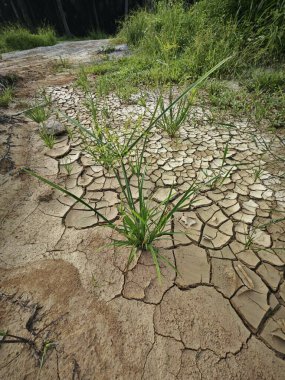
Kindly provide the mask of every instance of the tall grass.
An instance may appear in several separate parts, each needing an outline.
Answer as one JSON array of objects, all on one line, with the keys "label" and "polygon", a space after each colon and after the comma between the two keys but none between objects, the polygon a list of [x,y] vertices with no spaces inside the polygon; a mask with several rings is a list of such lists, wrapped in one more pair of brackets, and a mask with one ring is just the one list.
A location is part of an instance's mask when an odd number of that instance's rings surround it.
[{"label": "tall grass", "polygon": [[57,40],[54,30],[50,27],[43,27],[38,29],[36,33],[32,33],[27,29],[23,27],[15,25],[11,25],[0,30],[0,47],[2,52],[18,50],[24,50],[33,48],[41,46],[48,46],[56,44]]},{"label": "tall grass", "polygon": [[249,65],[271,64],[284,59],[285,43],[285,0],[263,0],[259,1],[249,0],[200,0],[190,7],[180,0],[172,2],[166,1],[158,1],[152,12],[140,10],[132,14],[123,25],[119,33],[119,37],[124,39],[140,56],[147,56],[152,62],[152,66],[157,66],[160,60],[170,63],[174,66],[178,66],[185,75],[199,75],[213,66],[215,62],[233,53],[237,53],[235,61],[231,66],[223,66],[225,72],[233,71],[233,65],[236,70],[240,70]]}]

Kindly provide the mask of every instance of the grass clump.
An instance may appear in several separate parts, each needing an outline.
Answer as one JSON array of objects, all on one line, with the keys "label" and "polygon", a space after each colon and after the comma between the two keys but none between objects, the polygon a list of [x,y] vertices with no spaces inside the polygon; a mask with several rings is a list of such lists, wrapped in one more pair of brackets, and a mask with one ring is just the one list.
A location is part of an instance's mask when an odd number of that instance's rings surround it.
[{"label": "grass clump", "polygon": [[169,112],[165,113],[164,112],[168,105],[172,103],[174,98],[173,89],[171,86],[168,93],[168,98],[165,103],[165,100],[162,93],[158,99],[159,107],[158,107],[163,115],[161,119],[158,122],[158,127],[167,132],[170,137],[175,137],[180,128],[187,118],[189,111],[194,99],[195,93],[193,92],[191,96],[182,98],[179,102],[177,102],[176,106],[170,109]]},{"label": "grass clump", "polygon": [[46,46],[55,45],[57,41],[56,36],[54,31],[51,27],[47,27],[39,28],[36,33],[32,33],[27,29],[23,27],[19,26],[15,26],[11,25],[1,30],[0,35],[0,39],[2,47],[2,52],[6,52],[10,51],[31,49],[37,47],[42,46]]},{"label": "grass clump", "polygon": [[35,122],[39,124],[39,135],[44,143],[49,149],[53,148],[56,142],[56,138],[53,133],[48,130],[44,123],[50,116],[51,97],[44,92],[40,95],[44,101],[43,106],[36,98],[35,106],[25,111],[25,116],[26,116]]},{"label": "grass clump", "polygon": [[44,143],[47,148],[52,149],[54,147],[56,140],[54,135],[48,132],[48,131],[45,127],[41,125],[40,128],[39,133],[40,137]]},{"label": "grass clump", "polygon": [[58,59],[53,62],[52,67],[54,72],[60,72],[64,70],[70,69],[71,67],[71,63],[69,59],[61,56]]},{"label": "grass clump", "polygon": [[0,93],[0,107],[7,108],[10,102],[12,101],[13,97],[13,88],[11,87],[5,87]]},{"label": "grass clump", "polygon": [[247,87],[249,91],[259,91],[271,93],[280,90],[285,91],[285,67],[276,70],[272,69],[261,69],[261,68],[253,70],[250,77],[246,83],[246,87]]},{"label": "grass clump", "polygon": [[25,114],[27,117],[39,124],[40,124],[47,120],[49,116],[49,111],[43,106],[38,105],[26,111]]}]

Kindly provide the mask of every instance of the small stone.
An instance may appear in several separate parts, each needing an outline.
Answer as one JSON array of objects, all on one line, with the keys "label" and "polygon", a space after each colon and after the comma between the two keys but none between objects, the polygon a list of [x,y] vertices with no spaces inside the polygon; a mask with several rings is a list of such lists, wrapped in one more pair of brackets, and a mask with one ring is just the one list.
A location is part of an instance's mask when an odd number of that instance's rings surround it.
[{"label": "small stone", "polygon": [[46,129],[47,133],[56,136],[61,135],[66,132],[66,128],[62,123],[55,119],[55,117],[50,117],[44,124],[44,128]]}]

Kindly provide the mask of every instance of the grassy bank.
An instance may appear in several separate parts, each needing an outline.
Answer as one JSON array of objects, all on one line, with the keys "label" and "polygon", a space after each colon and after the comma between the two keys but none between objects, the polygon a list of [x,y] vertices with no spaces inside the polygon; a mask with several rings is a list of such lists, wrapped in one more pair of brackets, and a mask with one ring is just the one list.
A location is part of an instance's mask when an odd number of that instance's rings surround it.
[{"label": "grassy bank", "polygon": [[[91,65],[84,72],[88,74],[94,74],[96,78],[96,91],[100,93],[116,91],[120,97],[126,100],[133,93],[144,86],[161,86],[170,83],[184,84],[194,80],[221,60],[229,56],[234,57],[215,74],[215,78],[237,83],[239,87],[238,92],[229,85],[218,84],[214,80],[206,86],[207,103],[235,114],[251,114],[257,122],[266,118],[276,127],[284,125],[285,53],[285,0],[254,1],[246,0],[201,0],[190,6],[180,1],[159,1],[151,12],[143,8],[132,14],[122,25],[115,42],[126,42],[129,46],[133,54],[118,61],[109,60],[107,55],[100,64]],[[82,71],[79,75],[79,84],[82,77]]]}]

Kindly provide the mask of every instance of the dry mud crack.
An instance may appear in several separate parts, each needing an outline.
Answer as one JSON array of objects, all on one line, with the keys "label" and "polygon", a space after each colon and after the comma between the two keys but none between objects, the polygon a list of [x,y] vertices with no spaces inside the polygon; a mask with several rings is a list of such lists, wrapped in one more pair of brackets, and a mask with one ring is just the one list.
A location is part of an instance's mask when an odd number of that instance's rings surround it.
[{"label": "dry mud crack", "polygon": [[[3,379],[36,379],[44,341],[52,341],[57,344],[48,354],[41,372],[42,379],[249,379],[283,379],[285,371],[285,284],[284,280],[285,258],[285,223],[271,224],[264,229],[255,228],[252,238],[258,250],[244,247],[252,227],[267,223],[285,214],[285,188],[281,178],[267,170],[262,148],[251,137],[258,131],[245,120],[236,122],[236,129],[230,130],[209,124],[198,107],[182,129],[179,138],[174,141],[157,131],[151,135],[147,150],[148,168],[146,190],[154,194],[154,201],[160,203],[174,181],[177,193],[184,191],[196,179],[203,183],[206,172],[213,173],[220,167],[223,147],[229,142],[226,169],[232,168],[230,177],[215,189],[205,188],[197,197],[193,207],[176,214],[172,222],[174,230],[184,233],[175,235],[173,241],[162,241],[160,249],[169,260],[177,265],[179,275],[169,267],[162,268],[163,283],[158,285],[155,269],[149,255],[142,253],[133,267],[124,272],[129,251],[111,247],[111,234],[90,211],[85,210],[67,197],[55,192],[36,180],[18,173],[17,168],[28,166],[44,176],[57,181],[98,208],[110,218],[116,220],[120,193],[115,178],[82,150],[80,137],[70,140],[66,134],[60,137],[51,151],[43,147],[35,124],[22,119],[5,121],[1,134],[1,157],[9,157],[13,165],[3,166],[1,173],[0,205],[1,215],[0,249],[1,277],[1,329],[33,341],[35,346],[19,344],[3,344],[0,348],[0,374]],[[47,88],[55,105],[71,116],[78,116],[87,127],[91,119],[84,111],[82,93],[69,84],[54,86],[53,81]],[[118,131],[123,120],[130,116],[135,117],[144,112],[138,104],[122,104],[116,96],[110,94],[107,105],[115,116],[114,130]],[[29,58],[40,66],[42,57],[33,57],[30,52],[17,56],[17,67]],[[257,164],[263,168],[261,177],[255,181],[254,172]],[[67,175],[63,169],[66,162],[72,165],[71,175]],[[1,62],[2,67],[11,67],[11,56]],[[149,94],[149,107],[153,107],[153,97]],[[137,191],[134,182],[133,193]]]}]

